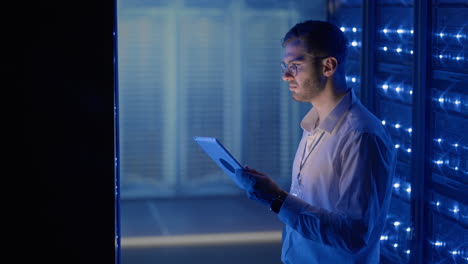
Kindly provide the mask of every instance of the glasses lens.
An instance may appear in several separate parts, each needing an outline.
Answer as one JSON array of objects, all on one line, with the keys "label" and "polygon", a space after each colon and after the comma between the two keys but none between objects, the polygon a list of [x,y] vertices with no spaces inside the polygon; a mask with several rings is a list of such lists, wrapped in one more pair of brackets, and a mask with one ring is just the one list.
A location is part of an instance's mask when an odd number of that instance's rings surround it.
[{"label": "glasses lens", "polygon": [[295,65],[294,64],[290,65],[285,64],[287,63],[281,62],[280,65],[283,73],[288,72],[292,75],[295,76],[297,72],[297,69]]},{"label": "glasses lens", "polygon": [[296,76],[297,72],[297,66],[295,64],[291,64],[288,68],[289,72],[294,76]]},{"label": "glasses lens", "polygon": [[281,62],[280,65],[283,73],[286,71],[287,67],[287,65],[283,62]]}]

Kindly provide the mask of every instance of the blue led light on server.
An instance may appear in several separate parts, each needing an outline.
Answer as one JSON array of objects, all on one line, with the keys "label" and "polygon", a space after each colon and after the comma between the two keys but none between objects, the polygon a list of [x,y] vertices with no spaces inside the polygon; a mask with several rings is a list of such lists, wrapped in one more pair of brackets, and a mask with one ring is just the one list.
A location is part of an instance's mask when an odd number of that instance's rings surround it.
[{"label": "blue led light on server", "polygon": [[383,126],[384,125],[392,127],[396,129],[400,129],[408,133],[408,136],[410,136],[410,135],[413,131],[411,127],[407,127],[407,128],[402,126],[401,123],[402,122],[390,123],[386,120],[384,118],[381,122]]},{"label": "blue led light on server", "polygon": [[359,82],[359,78],[355,76],[346,76],[346,80],[347,82],[351,82],[354,83]]},{"label": "blue led light on server", "polygon": [[[442,32],[435,33],[435,36],[439,45],[440,52],[432,55],[437,59],[438,59],[442,62],[445,61],[464,62],[466,59],[464,55],[464,50],[463,43],[466,38],[466,34],[460,31],[458,32],[446,32],[442,31]],[[454,46],[459,47],[454,49],[453,45]],[[458,51],[455,49],[460,49]]]},{"label": "blue led light on server", "polygon": [[355,33],[363,31],[362,30],[362,28],[356,27],[352,26],[354,27],[349,27],[341,26],[340,29],[341,31],[346,33],[351,32]]},{"label": "blue led light on server", "polygon": [[431,205],[434,211],[446,216],[462,224],[462,225],[466,225],[467,219],[468,210],[467,206],[454,200],[438,194],[434,194],[433,201],[432,199]]},{"label": "blue led light on server", "polygon": [[468,109],[468,96],[459,93],[448,91],[443,91],[435,90],[433,93],[432,100],[435,104],[435,106],[443,110],[449,110],[462,113],[467,111]]},{"label": "blue led light on server", "polygon": [[[362,29],[358,27],[349,27],[341,26],[340,29],[342,32],[347,33],[358,33],[362,31]],[[350,42],[350,46],[353,47],[359,47],[361,46],[361,42],[355,38],[360,38],[360,35],[358,34],[353,34],[352,39]]]},{"label": "blue led light on server", "polygon": [[401,47],[393,48],[389,48],[388,46],[384,46],[379,49],[383,50],[385,52],[394,52],[398,54],[408,54],[413,55],[414,53],[415,52],[411,49],[407,49],[403,50]]},{"label": "blue led light on server", "polygon": [[391,249],[396,253],[402,253],[408,255],[411,253],[409,246],[409,241],[411,237],[410,233],[412,229],[406,220],[404,220],[400,217],[393,215],[387,217],[386,223],[387,227],[385,232],[381,235],[380,240],[381,244],[385,247]]},{"label": "blue led light on server", "polygon": [[406,90],[404,85],[404,84],[383,84],[379,86],[382,90],[387,91],[388,91],[393,89],[395,92],[400,93],[407,91],[408,94],[412,95],[413,93],[411,87],[407,87]]},{"label": "blue led light on server", "polygon": [[392,78],[391,76],[386,80],[377,81],[381,83],[377,85],[380,95],[389,99],[393,101],[394,100],[400,101],[411,105],[413,92],[412,85],[407,84],[405,81],[398,82],[394,80],[392,82],[388,81]]},{"label": "blue led light on server", "polygon": [[[393,190],[395,194],[401,196],[401,195],[405,195],[407,197],[401,197],[404,198],[409,198],[409,196],[411,193],[411,184],[401,179],[396,178],[394,181],[393,186],[394,189]],[[405,193],[401,193],[402,190]]]},{"label": "blue led light on server", "polygon": [[414,34],[414,30],[412,29],[401,29],[403,28],[393,29],[385,28],[381,30],[382,33],[387,34],[395,34],[393,33],[400,34],[409,34],[413,35]]},{"label": "blue led light on server", "polygon": [[458,40],[462,40],[467,37],[465,36],[467,35],[463,34],[460,32],[453,34],[446,33],[442,32],[438,33],[436,33],[435,36],[441,38],[452,38]]},{"label": "blue led light on server", "polygon": [[465,58],[461,55],[445,54],[436,54],[435,57],[440,59],[441,60],[447,60],[460,61],[460,62],[465,60]]}]

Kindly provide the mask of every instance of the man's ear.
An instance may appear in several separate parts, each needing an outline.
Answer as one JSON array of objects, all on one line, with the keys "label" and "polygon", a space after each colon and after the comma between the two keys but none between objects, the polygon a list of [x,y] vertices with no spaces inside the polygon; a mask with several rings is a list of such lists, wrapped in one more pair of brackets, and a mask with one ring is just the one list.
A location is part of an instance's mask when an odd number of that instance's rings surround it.
[{"label": "man's ear", "polygon": [[338,61],[333,57],[327,57],[322,61],[323,71],[324,72],[322,72],[325,77],[330,77],[334,74],[337,69],[338,65]]}]

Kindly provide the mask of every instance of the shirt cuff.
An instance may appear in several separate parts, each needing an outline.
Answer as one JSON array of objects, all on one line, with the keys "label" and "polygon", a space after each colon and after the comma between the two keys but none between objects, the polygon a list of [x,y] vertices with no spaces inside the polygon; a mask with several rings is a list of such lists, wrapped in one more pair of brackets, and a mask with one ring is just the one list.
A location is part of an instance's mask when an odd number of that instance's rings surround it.
[{"label": "shirt cuff", "polygon": [[291,226],[295,226],[295,224],[299,215],[308,205],[307,203],[302,200],[291,194],[289,194],[284,201],[282,205],[278,214],[279,219],[284,223],[287,225]]}]

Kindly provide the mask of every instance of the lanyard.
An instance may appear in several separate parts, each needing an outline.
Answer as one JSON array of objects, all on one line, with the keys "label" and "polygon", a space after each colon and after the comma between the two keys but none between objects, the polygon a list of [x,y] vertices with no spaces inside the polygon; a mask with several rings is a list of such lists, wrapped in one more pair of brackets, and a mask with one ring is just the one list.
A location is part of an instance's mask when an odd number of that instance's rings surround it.
[{"label": "lanyard", "polygon": [[298,171],[297,177],[298,183],[301,184],[300,176],[302,169],[306,162],[308,158],[317,145],[319,143],[325,132],[324,130],[320,136],[313,146],[308,154],[304,160],[305,151],[306,153],[307,143],[307,139],[306,141],[303,152],[300,164],[299,173]]}]

